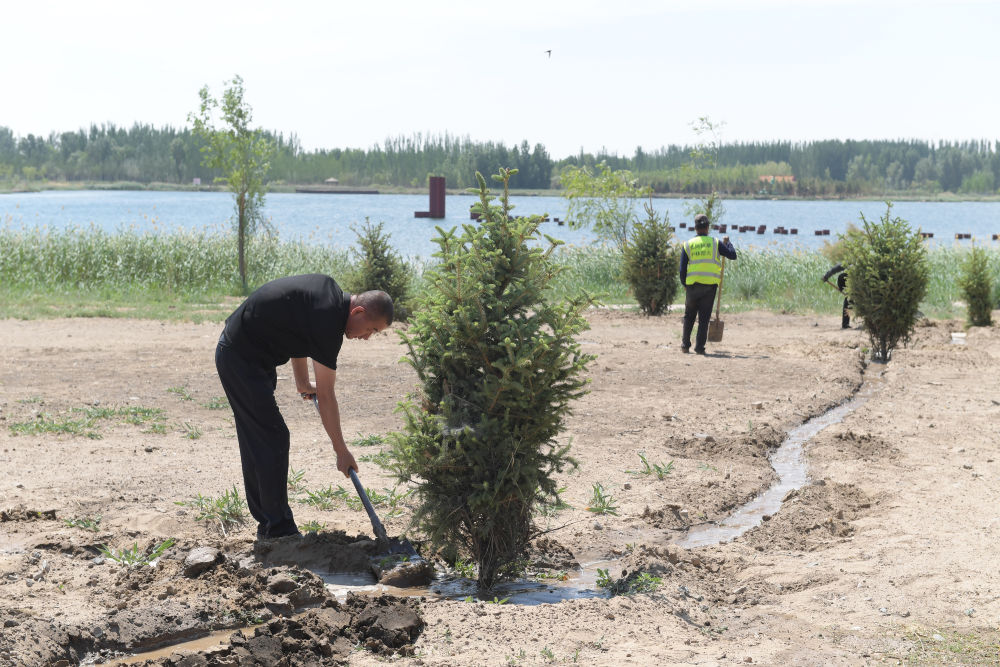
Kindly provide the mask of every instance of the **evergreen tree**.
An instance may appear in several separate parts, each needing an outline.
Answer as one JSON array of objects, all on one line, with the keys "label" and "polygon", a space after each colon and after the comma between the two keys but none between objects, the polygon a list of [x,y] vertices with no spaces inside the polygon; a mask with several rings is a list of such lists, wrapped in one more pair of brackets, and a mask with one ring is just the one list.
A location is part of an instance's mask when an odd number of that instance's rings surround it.
[{"label": "evergreen tree", "polygon": [[548,248],[537,247],[539,217],[511,219],[508,195],[509,179],[517,170],[503,168],[495,178],[504,185],[500,205],[495,205],[482,175],[477,171],[480,224],[464,226],[461,234],[438,228],[439,264],[428,272],[425,292],[418,298],[411,328],[401,335],[409,350],[407,361],[418,371],[421,393],[402,405],[406,427],[395,439],[396,473],[400,480],[415,483],[418,503],[413,523],[447,552],[469,554],[477,564],[480,589],[489,590],[499,578],[516,573],[516,565],[534,534],[532,515],[538,504],[559,502],[554,474],[575,463],[556,439],[570,410],[570,402],[584,393],[586,364],[594,357],[582,353],[574,337],[588,326],[581,313],[591,300],[585,293],[566,302],[550,302],[546,297],[546,288],[562,269],[549,258],[559,242],[547,237]]},{"label": "evergreen tree", "polygon": [[972,326],[988,326],[992,324],[991,312],[995,303],[987,253],[983,248],[974,245],[962,265],[962,273],[958,282],[967,305],[967,321]]},{"label": "evergreen tree", "polygon": [[900,218],[891,216],[892,204],[888,202],[887,211],[878,224],[870,222],[861,214],[863,229],[860,233],[845,235],[844,240],[844,266],[848,274],[847,293],[858,317],[862,318],[872,346],[872,357],[874,361],[886,362],[899,342],[907,343],[917,320],[920,302],[926,294],[929,277],[926,249],[919,234],[911,230],[907,222]]},{"label": "evergreen tree", "polygon": [[678,270],[678,254],[671,245],[672,236],[667,214],[660,220],[651,203],[644,205],[647,215],[646,221],[636,221],[631,234],[632,242],[625,251],[624,262],[624,273],[632,289],[641,311],[648,315],[659,315],[668,310],[676,295],[679,281]]},{"label": "evergreen tree", "polygon": [[411,278],[411,271],[405,262],[389,243],[390,235],[383,233],[383,222],[373,225],[367,217],[360,230],[351,227],[357,236],[360,250],[352,250],[356,264],[354,272],[347,281],[350,291],[356,293],[372,290],[380,290],[385,292],[392,298],[394,305],[394,320],[405,321],[408,317],[409,311],[408,300]]}]

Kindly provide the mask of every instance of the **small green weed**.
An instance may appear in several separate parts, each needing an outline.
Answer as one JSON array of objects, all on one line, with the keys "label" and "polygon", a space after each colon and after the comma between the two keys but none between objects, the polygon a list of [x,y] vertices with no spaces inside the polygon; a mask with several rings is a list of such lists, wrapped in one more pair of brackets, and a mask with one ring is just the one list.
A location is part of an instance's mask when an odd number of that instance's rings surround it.
[{"label": "small green weed", "polygon": [[18,399],[17,403],[26,404],[38,404],[45,403],[41,396],[32,396],[22,399]]},{"label": "small green weed", "polygon": [[563,510],[573,508],[560,495],[566,491],[566,487],[561,487],[555,493],[555,500],[550,502],[547,498],[544,502],[538,502],[538,512],[543,516],[550,517]]},{"label": "small green weed", "polygon": [[462,559],[457,559],[452,567],[452,568],[458,576],[468,579],[476,579],[476,571],[475,564],[471,561],[466,561]]},{"label": "small green weed", "polygon": [[211,410],[219,410],[228,409],[230,405],[227,398],[224,395],[219,397],[213,397],[206,402],[201,404],[204,407]]},{"label": "small green weed", "polygon": [[304,532],[309,532],[318,533],[326,528],[326,523],[321,523],[315,520],[299,525],[300,530]]},{"label": "small green weed", "polygon": [[88,517],[82,518],[73,518],[65,519],[64,522],[67,526],[79,528],[96,532],[99,530],[99,525],[101,521],[102,517],[99,515],[92,518]]},{"label": "small green weed", "polygon": [[177,395],[181,400],[186,401],[190,401],[194,399],[185,386],[179,386],[177,387],[171,387],[167,389],[168,392]]},{"label": "small green weed", "polygon": [[367,447],[380,446],[386,444],[386,440],[382,435],[372,434],[367,436],[359,436],[353,440],[350,444],[351,447]]},{"label": "small green weed", "polygon": [[666,464],[650,464],[645,454],[640,452],[638,455],[643,465],[643,469],[636,471],[625,471],[631,474],[639,474],[644,475],[655,474],[658,480],[663,480],[666,476],[672,472],[674,464],[672,460]]},{"label": "small green weed", "polygon": [[594,483],[593,488],[592,497],[587,508],[588,511],[601,515],[617,515],[617,507],[614,503],[614,498],[609,494],[607,494],[600,483]]},{"label": "small green weed", "polygon": [[382,468],[388,468],[392,465],[393,459],[391,452],[387,451],[381,451],[374,454],[366,454],[358,456],[358,461],[363,462],[370,462]]},{"label": "small green weed", "polygon": [[614,579],[609,574],[609,570],[604,568],[597,568],[598,575],[596,583],[601,588],[608,588],[613,585]]},{"label": "small green weed", "polygon": [[296,496],[306,492],[305,481],[306,483],[305,472],[301,470],[297,471],[290,467],[287,480],[287,485],[290,495]]},{"label": "small green weed", "polygon": [[599,587],[608,590],[612,596],[621,595],[628,595],[636,593],[648,593],[655,592],[662,583],[662,579],[646,572],[634,573],[616,580],[610,576],[608,570],[599,568],[597,583]]},{"label": "small green weed", "polygon": [[225,535],[230,526],[243,524],[246,520],[247,506],[245,500],[241,498],[235,484],[232,490],[224,492],[220,498],[205,497],[198,493],[192,501],[176,501],[175,504],[194,508],[198,510],[198,514],[195,518],[196,522],[202,520],[218,523],[221,531]]},{"label": "small green weed", "polygon": [[540,652],[543,659],[547,662],[555,662],[555,656],[552,650],[546,645]]},{"label": "small green weed", "polygon": [[181,431],[186,438],[194,440],[199,439],[202,434],[201,428],[188,422],[184,422],[181,427]]},{"label": "small green weed", "polygon": [[131,549],[116,550],[105,545],[99,547],[100,553],[107,559],[117,563],[122,566],[135,567],[151,565],[169,548],[176,542],[172,537],[165,541],[151,550],[149,555],[139,548],[136,542]]}]

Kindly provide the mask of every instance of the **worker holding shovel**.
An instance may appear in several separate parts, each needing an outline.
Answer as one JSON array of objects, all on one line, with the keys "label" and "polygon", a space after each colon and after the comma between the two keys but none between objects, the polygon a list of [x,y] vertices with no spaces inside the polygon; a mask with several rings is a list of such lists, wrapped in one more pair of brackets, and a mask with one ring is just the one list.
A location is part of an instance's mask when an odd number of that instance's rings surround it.
[{"label": "worker holding shovel", "polygon": [[709,236],[710,221],[707,215],[699,214],[694,219],[696,236],[683,243],[680,261],[680,279],[685,288],[686,295],[681,348],[683,352],[688,353],[691,347],[691,333],[697,316],[698,325],[695,343],[695,353],[704,355],[712,308],[723,274],[723,258],[737,260],[737,254],[727,235],[721,241]]},{"label": "worker holding shovel", "polygon": [[[842,329],[846,329],[850,328],[850,316],[849,309],[851,304],[845,293],[847,278],[847,273],[844,267],[838,263],[825,273],[822,280],[836,289],[844,295],[843,309],[842,314]],[[833,275],[837,275],[837,282],[835,287],[829,280]]]},{"label": "worker holding shovel", "polygon": [[[250,295],[227,319],[216,349],[216,368],[235,418],[248,508],[258,523],[257,540],[299,535],[287,498],[287,483],[290,436],[274,397],[277,382],[276,367],[291,361],[297,393],[310,400],[315,396],[320,415],[337,457],[337,468],[346,476],[358,465],[344,442],[335,390],[337,360],[344,338],[365,340],[392,324],[394,304],[386,292],[370,291],[357,294],[344,293],[331,277],[319,274],[285,277],[267,283]],[[307,359],[313,359],[315,383],[309,377]]]}]

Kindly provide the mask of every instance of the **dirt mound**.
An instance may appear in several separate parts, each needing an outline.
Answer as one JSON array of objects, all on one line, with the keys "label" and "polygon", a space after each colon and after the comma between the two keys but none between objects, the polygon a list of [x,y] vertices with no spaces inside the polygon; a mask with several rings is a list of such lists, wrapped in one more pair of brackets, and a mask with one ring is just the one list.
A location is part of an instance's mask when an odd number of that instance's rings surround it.
[{"label": "dirt mound", "polygon": [[357,645],[378,655],[413,655],[413,645],[423,629],[424,623],[416,603],[410,600],[386,596],[374,598],[350,595],[344,603],[328,599],[320,609],[312,609],[296,617],[275,619],[251,632],[242,630],[232,634],[228,645],[204,651],[194,652],[179,651],[165,658],[137,663],[148,666],[179,667],[221,666],[227,665],[307,667],[345,664]]},{"label": "dirt mound", "polygon": [[19,506],[14,508],[6,510],[0,510],[0,522],[17,521],[56,520],[56,510],[34,510],[28,509],[24,506]]},{"label": "dirt mound", "polygon": [[850,522],[871,512],[874,503],[868,495],[853,485],[838,483],[830,483],[820,480],[800,489],[791,491],[784,499],[781,509],[774,515],[766,517],[762,524],[748,531],[739,539],[761,551],[780,549],[811,551],[852,535],[855,529]]},{"label": "dirt mound", "polygon": [[[897,460],[901,453],[899,449],[883,438],[864,431],[848,430],[833,434],[833,441],[824,445],[833,448],[837,455],[831,458],[840,458],[854,460],[874,461],[879,460]],[[817,443],[816,447],[825,446]]]},{"label": "dirt mound", "polygon": [[580,565],[570,550],[554,539],[541,536],[532,542],[529,549],[529,559],[531,567],[537,571],[562,571],[579,569]]}]

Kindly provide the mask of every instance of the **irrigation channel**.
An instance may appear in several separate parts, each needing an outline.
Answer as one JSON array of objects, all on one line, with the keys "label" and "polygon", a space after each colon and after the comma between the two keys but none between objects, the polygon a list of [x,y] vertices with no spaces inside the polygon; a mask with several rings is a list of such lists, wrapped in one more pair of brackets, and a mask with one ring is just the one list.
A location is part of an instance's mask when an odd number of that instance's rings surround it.
[{"label": "irrigation channel", "polygon": [[[882,370],[880,365],[877,374],[866,373],[862,383],[852,397],[840,404],[792,429],[777,449],[770,455],[769,460],[779,479],[768,489],[721,521],[697,525],[675,543],[684,548],[708,546],[729,541],[758,525],[768,516],[778,511],[788,493],[804,486],[809,478],[804,452],[808,442],[826,428],[841,421],[865,403],[882,384]],[[597,585],[598,569],[614,567],[619,561],[612,559],[584,563],[579,571],[571,574],[564,580],[516,580],[499,584],[489,595],[508,604],[534,605],[586,598],[607,597],[608,593]],[[439,577],[426,587],[398,588],[379,584],[371,572],[316,572],[324,581],[330,594],[342,600],[350,593],[369,595],[426,596],[458,600],[478,597],[475,580],[450,576]],[[194,640],[115,660],[114,664],[135,663],[167,656],[179,650],[202,650],[225,642],[235,629],[228,629]]]}]

